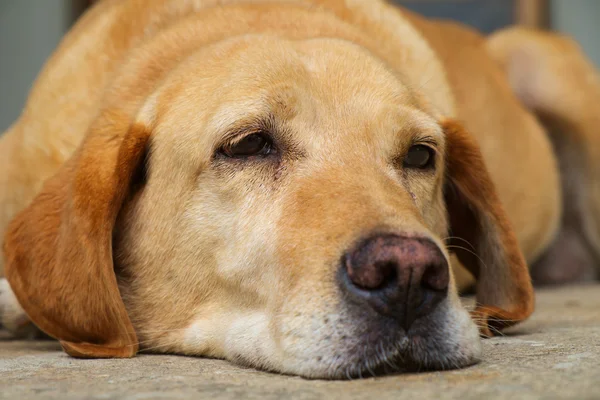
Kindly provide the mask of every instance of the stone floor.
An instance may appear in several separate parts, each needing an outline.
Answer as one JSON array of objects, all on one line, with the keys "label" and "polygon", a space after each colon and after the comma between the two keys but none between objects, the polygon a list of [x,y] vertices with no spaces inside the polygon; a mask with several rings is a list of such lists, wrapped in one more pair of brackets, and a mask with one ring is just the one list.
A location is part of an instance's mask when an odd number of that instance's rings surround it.
[{"label": "stone floor", "polygon": [[253,399],[387,399],[566,399],[600,399],[600,284],[539,291],[538,307],[534,317],[505,336],[484,341],[484,362],[464,370],[392,376],[351,381],[313,381],[271,374],[237,367],[224,361],[173,356],[143,355],[127,360],[76,360],[61,352],[57,343],[50,341],[31,342],[0,340],[0,399],[78,399],[82,398],[99,399],[125,398],[132,399],[150,399],[209,398],[214,400],[234,398]]}]

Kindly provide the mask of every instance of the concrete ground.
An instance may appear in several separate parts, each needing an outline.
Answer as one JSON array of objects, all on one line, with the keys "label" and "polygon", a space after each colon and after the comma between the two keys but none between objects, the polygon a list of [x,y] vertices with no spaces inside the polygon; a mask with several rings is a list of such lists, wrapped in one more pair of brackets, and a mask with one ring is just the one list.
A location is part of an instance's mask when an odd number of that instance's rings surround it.
[{"label": "concrete ground", "polygon": [[76,360],[65,355],[55,341],[32,342],[0,340],[0,399],[38,399],[110,399],[114,398],[149,399],[209,398],[214,400],[234,398],[253,399],[355,399],[491,399],[600,399],[600,284],[539,291],[537,311],[529,321],[515,328],[505,336],[484,341],[484,360],[476,366],[462,370],[391,376],[351,381],[313,381],[261,372],[237,367],[225,361],[173,356],[143,355],[127,360]]}]

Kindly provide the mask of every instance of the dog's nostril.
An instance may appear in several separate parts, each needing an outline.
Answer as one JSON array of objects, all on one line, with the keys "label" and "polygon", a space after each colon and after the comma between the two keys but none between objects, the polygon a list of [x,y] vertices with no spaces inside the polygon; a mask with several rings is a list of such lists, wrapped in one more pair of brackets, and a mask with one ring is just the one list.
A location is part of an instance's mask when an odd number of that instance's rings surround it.
[{"label": "dog's nostril", "polygon": [[381,275],[381,281],[379,285],[370,289],[374,290],[383,289],[386,287],[391,286],[395,284],[397,280],[397,271],[398,267],[396,263],[391,261],[383,262],[375,263],[375,268],[379,270]]},{"label": "dog's nostril", "polygon": [[445,266],[445,262],[439,262],[426,266],[425,268],[421,282],[421,286],[425,289],[429,289],[435,291],[443,291],[447,290],[449,282],[449,270],[447,266]]},{"label": "dog's nostril", "polygon": [[382,289],[393,283],[397,278],[397,267],[396,263],[389,260],[369,262],[360,262],[351,256],[347,256],[344,263],[346,272],[351,281],[357,288],[370,291]]}]

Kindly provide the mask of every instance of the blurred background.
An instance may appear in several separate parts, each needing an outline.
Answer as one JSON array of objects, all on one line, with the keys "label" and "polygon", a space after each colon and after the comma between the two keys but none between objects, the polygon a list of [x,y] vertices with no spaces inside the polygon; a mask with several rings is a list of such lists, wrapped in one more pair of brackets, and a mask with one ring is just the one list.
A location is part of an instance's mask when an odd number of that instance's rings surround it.
[{"label": "blurred background", "polygon": [[[0,0],[0,134],[18,117],[26,99],[30,87],[44,62],[52,52],[64,34],[94,0]],[[458,20],[473,26],[482,31],[488,33],[511,24],[520,24],[565,32],[576,38],[596,65],[600,65],[600,0],[395,0],[395,2],[428,16]]]}]

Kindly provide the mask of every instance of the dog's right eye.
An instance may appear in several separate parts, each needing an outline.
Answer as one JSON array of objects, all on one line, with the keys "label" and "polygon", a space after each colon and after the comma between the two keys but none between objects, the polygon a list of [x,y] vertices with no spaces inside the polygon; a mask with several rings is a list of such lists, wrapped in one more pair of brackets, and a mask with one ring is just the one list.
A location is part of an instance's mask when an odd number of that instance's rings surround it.
[{"label": "dog's right eye", "polygon": [[248,135],[237,141],[231,144],[224,146],[220,151],[226,156],[232,158],[242,158],[256,156],[267,156],[273,152],[273,148],[272,141],[269,136],[261,132]]}]

